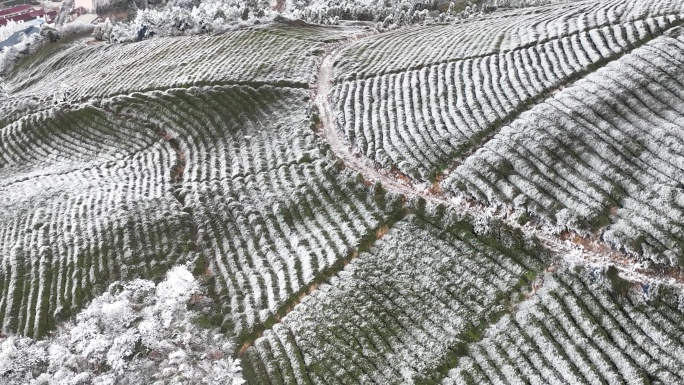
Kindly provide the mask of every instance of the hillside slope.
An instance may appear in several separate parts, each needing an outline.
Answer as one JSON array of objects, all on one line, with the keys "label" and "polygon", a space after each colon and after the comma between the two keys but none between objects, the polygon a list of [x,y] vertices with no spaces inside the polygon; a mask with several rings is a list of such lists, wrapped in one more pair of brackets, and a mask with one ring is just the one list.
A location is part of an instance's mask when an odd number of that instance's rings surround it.
[{"label": "hillside slope", "polygon": [[[203,381],[228,373],[232,382],[253,384],[446,383],[677,383],[684,380],[681,365],[684,275],[681,218],[683,176],[681,147],[684,39],[679,26],[684,8],[682,1],[582,1],[498,12],[451,24],[422,25],[381,33],[357,26],[322,27],[293,22],[267,25],[215,35],[152,39],[130,44],[86,45],[79,41],[48,46],[19,64],[7,78],[9,95],[0,103],[0,383],[108,378],[113,383]],[[172,305],[188,310],[158,327],[173,340],[161,349],[149,340],[142,320],[165,303],[159,293],[181,275],[193,284]],[[121,338],[109,336],[96,348],[74,337],[85,323],[102,335],[115,329]],[[52,344],[68,351],[68,364],[48,353]],[[205,352],[188,337],[214,338]],[[125,314],[131,322],[111,326],[111,314]]]}]

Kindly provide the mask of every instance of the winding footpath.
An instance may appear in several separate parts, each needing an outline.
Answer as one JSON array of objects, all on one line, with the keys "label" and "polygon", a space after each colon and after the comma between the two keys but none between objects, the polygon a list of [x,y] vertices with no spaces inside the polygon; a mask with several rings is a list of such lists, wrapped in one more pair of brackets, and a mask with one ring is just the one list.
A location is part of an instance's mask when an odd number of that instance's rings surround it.
[{"label": "winding footpath", "polygon": [[428,188],[423,184],[410,183],[409,178],[397,172],[378,167],[371,160],[353,152],[352,146],[343,136],[342,131],[337,128],[334,111],[330,102],[330,96],[335,83],[334,66],[337,55],[341,50],[363,37],[357,37],[336,45],[327,51],[318,72],[315,85],[312,89],[314,102],[318,109],[320,124],[319,134],[328,142],[332,151],[344,164],[347,169],[360,173],[367,182],[381,184],[384,189],[409,197],[421,198],[430,203],[445,205],[460,214],[474,219],[489,220],[493,218],[499,218],[512,227],[520,229],[526,236],[535,237],[547,248],[557,255],[546,270],[552,271],[562,263],[579,263],[595,267],[615,266],[621,273],[622,278],[637,282],[659,282],[684,288],[684,269],[666,266],[651,267],[615,249],[595,235],[589,239],[572,232],[559,232],[547,227],[536,225],[521,225],[507,214],[498,212],[497,208],[487,206],[455,196],[449,197],[435,189]]}]

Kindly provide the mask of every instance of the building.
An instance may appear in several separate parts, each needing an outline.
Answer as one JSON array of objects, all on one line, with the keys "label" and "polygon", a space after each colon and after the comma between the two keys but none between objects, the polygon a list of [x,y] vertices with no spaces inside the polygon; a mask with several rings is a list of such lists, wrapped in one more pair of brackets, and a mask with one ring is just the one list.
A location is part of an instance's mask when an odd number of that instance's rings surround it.
[{"label": "building", "polygon": [[53,22],[57,13],[55,10],[46,10],[41,7],[35,7],[31,5],[20,5],[17,6],[0,10],[0,26],[5,25],[11,20],[17,22],[28,21],[36,19],[42,19],[49,23]]},{"label": "building", "polygon": [[28,13],[34,8],[30,5],[20,5],[4,9],[0,9],[0,20],[7,19],[11,17]]},{"label": "building", "polygon": [[94,0],[75,0],[75,2],[74,6],[76,7],[80,7],[84,8],[90,12],[94,12],[96,8],[96,1]]},{"label": "building", "polygon": [[27,27],[21,30],[17,31],[6,39],[0,42],[0,52],[3,48],[12,46],[19,43],[21,39],[22,34],[28,36],[33,34],[40,33],[41,28],[42,20],[37,20],[36,22],[30,21],[32,22],[26,23]]},{"label": "building", "polygon": [[28,0],[0,0],[0,8],[11,7],[24,4],[28,4],[32,1]]},{"label": "building", "polygon": [[98,15],[94,14],[84,14],[79,16],[72,22],[76,23],[91,24],[96,24],[98,20]]}]

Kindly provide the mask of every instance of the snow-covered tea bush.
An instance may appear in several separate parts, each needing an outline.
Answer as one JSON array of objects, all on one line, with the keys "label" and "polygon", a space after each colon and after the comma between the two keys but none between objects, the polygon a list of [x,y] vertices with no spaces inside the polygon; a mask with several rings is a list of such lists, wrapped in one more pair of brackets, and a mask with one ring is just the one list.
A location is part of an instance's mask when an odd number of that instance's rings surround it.
[{"label": "snow-covered tea bush", "polygon": [[[684,105],[681,98],[663,96],[681,94],[680,86],[684,81],[682,61],[672,59],[684,57],[684,40],[662,35],[592,73],[522,114],[509,125],[504,127],[472,155],[445,180],[444,186],[456,192],[467,194],[480,200],[526,211],[552,226],[577,231],[601,231],[604,239],[630,254],[673,266],[683,266],[684,234],[681,219],[684,215],[681,188],[684,175],[679,165],[684,157],[684,149],[681,145],[681,124]],[[638,25],[634,32],[640,36],[656,36],[668,26],[665,19],[657,18]]]}]

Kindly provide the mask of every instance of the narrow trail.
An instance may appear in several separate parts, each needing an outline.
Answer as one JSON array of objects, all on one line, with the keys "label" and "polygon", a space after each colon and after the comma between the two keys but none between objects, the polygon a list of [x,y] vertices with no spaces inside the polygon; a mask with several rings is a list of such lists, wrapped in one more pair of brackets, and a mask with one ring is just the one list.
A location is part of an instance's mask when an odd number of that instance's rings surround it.
[{"label": "narrow trail", "polygon": [[[328,142],[332,151],[344,164],[347,169],[358,172],[370,183],[379,183],[386,189],[410,197],[421,198],[430,203],[445,205],[460,214],[475,219],[485,219],[498,218],[513,227],[521,230],[525,235],[538,238],[544,246],[558,255],[560,259],[568,263],[579,263],[591,266],[602,267],[613,265],[619,270],[624,278],[637,282],[659,282],[684,287],[684,269],[660,265],[651,267],[615,249],[597,236],[586,238],[576,233],[565,231],[560,234],[542,226],[522,226],[508,215],[500,213],[497,208],[484,205],[461,197],[447,196],[436,188],[414,183],[406,176],[398,172],[379,167],[366,157],[354,153],[351,145],[343,136],[342,131],[337,128],[335,117],[330,101],[330,96],[334,86],[334,65],[336,57],[340,50],[357,41],[353,39],[336,45],[327,51],[318,72],[316,82],[312,90],[312,99],[318,108],[320,123],[320,136]],[[558,264],[558,260],[551,263]]]},{"label": "narrow trail", "polygon": [[408,196],[417,195],[414,189],[389,175],[385,170],[378,169],[371,164],[370,160],[352,154],[350,145],[347,144],[338,131],[333,117],[332,108],[329,102],[329,96],[333,87],[333,65],[334,55],[328,55],[324,59],[318,74],[315,93],[315,102],[318,108],[322,131],[323,136],[328,142],[335,155],[342,160],[347,168],[361,173],[365,179],[371,182],[380,182],[385,188],[396,191]]},{"label": "narrow trail", "polygon": [[127,121],[130,125],[141,125],[153,132],[158,136],[160,140],[169,145],[174,152],[175,161],[169,171],[172,184],[171,195],[178,203],[182,209],[188,213],[190,218],[189,239],[187,246],[190,252],[195,253],[199,251],[198,227],[197,222],[191,208],[187,207],[184,195],[179,192],[183,186],[183,179],[186,166],[186,161],[187,157],[179,139],[162,128],[149,121],[143,121],[138,117],[130,116],[125,113],[119,112],[105,105],[100,105],[99,109],[109,113]]}]

